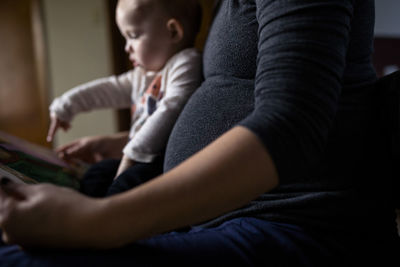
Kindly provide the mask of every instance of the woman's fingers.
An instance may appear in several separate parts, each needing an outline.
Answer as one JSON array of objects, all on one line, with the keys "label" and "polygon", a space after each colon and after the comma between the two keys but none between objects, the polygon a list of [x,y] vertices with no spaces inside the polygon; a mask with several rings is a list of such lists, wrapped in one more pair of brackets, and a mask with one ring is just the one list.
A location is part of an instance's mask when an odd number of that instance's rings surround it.
[{"label": "woman's fingers", "polygon": [[14,199],[21,200],[25,199],[27,194],[25,187],[26,185],[18,183],[13,182],[12,180],[6,177],[1,177],[0,180],[0,185],[2,192],[3,196],[1,197],[13,197]]},{"label": "woman's fingers", "polygon": [[16,205],[17,205],[18,201],[25,199],[25,194],[24,189],[21,188],[20,185],[12,181],[6,177],[1,177],[0,180],[0,228],[3,229],[1,239],[6,243],[10,242],[9,236],[7,234],[7,229],[10,224],[9,222],[14,210]]}]

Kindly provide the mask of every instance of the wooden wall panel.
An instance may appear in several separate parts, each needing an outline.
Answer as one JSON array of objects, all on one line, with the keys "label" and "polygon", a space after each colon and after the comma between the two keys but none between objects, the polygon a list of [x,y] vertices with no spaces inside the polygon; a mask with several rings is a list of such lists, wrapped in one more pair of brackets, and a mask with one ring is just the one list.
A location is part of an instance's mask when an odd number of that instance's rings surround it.
[{"label": "wooden wall panel", "polygon": [[0,51],[0,130],[4,131],[39,144],[47,145],[45,140],[48,124],[46,88],[45,66],[43,34],[41,30],[40,2],[35,0],[0,0],[0,34],[1,38]]}]

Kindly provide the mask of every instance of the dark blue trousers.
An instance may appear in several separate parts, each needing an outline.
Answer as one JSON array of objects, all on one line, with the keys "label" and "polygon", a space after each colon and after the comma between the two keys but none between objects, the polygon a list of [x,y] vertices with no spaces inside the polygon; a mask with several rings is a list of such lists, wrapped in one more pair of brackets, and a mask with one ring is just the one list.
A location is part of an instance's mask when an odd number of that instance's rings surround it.
[{"label": "dark blue trousers", "polygon": [[350,266],[398,266],[398,254],[400,250],[400,246],[385,242],[375,242],[366,235],[366,239],[362,236],[358,237],[325,232],[311,232],[295,225],[266,221],[254,218],[245,217],[230,220],[217,227],[211,228],[205,228],[195,227],[186,232],[173,232],[142,240],[118,249],[102,250],[24,250],[15,245],[7,245],[0,242],[0,267],[12,266],[27,267],[83,267],[94,266],[98,267],[117,266],[277,266],[282,267],[293,266],[297,267],[312,266],[320,267],[337,266],[343,267]]},{"label": "dark blue trousers", "polygon": [[322,243],[301,228],[293,225],[269,222],[253,218],[240,218],[234,219],[214,228],[193,228],[187,232],[173,232],[137,242],[122,248],[102,251],[86,250],[66,250],[62,251],[42,250],[24,250],[16,246],[8,246],[3,243],[0,247],[0,267],[8,266],[45,267],[53,266],[58,267],[66,266],[80,267],[95,266],[99,267],[106,266],[297,266],[345,266],[345,264],[335,265],[345,258],[336,251],[332,252]]}]

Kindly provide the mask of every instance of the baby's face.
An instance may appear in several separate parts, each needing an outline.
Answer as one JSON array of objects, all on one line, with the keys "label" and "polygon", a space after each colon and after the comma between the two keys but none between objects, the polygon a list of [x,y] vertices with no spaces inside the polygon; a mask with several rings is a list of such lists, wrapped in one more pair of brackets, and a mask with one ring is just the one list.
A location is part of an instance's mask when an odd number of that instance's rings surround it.
[{"label": "baby's face", "polygon": [[158,71],[164,66],[166,62],[171,56],[173,52],[173,43],[171,42],[170,33],[167,28],[168,17],[161,9],[154,4],[146,5],[143,0],[130,1],[124,0],[120,0],[117,7],[116,16],[117,24],[121,33],[124,37],[126,41],[125,50],[128,54],[130,60],[134,66],[139,66],[143,68],[147,71]]}]

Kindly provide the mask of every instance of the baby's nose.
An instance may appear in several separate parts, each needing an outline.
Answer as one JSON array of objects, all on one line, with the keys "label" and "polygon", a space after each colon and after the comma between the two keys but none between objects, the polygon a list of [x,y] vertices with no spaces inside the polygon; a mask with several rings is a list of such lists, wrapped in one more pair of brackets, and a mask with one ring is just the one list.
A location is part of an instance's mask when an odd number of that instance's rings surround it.
[{"label": "baby's nose", "polygon": [[126,42],[125,47],[125,51],[128,53],[133,52],[133,48],[132,47],[129,43],[130,42]]}]

